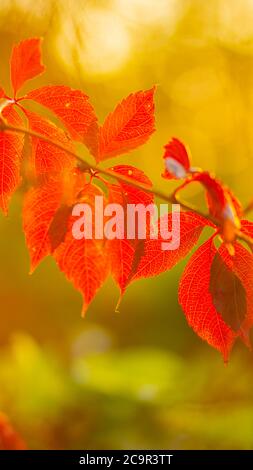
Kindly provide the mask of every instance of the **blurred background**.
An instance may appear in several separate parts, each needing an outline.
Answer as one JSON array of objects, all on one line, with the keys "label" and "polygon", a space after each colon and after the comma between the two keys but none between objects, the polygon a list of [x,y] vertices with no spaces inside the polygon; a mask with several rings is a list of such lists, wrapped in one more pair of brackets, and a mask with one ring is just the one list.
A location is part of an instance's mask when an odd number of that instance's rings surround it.
[{"label": "blurred background", "polygon": [[[8,218],[0,217],[0,325],[0,410],[8,415],[31,449],[135,449],[139,448],[206,449],[253,449],[253,356],[240,344],[236,345],[228,366],[224,366],[222,358],[191,331],[177,302],[177,285],[187,259],[171,271],[156,278],[137,282],[128,289],[119,314],[114,312],[118,292],[112,281],[108,281],[91,306],[85,319],[80,319],[81,297],[65,279],[51,259],[46,259],[32,276],[28,276],[29,260],[22,231],[22,195],[19,191],[14,197]],[[157,85],[156,102],[157,131],[145,146],[127,156],[117,158],[118,163],[125,162],[143,169],[160,189],[170,192],[174,184],[161,179],[163,146],[171,136],[177,136],[190,146],[194,164],[213,171],[231,187],[245,205],[252,197],[253,140],[253,0],[247,0],[100,0],[0,0],[0,82],[10,93],[8,62],[13,43],[31,36],[44,36],[43,56],[48,71],[33,82],[29,88],[47,84],[64,84],[84,90],[90,96],[101,122],[116,103],[131,92]],[[194,203],[199,202],[200,194],[197,187],[189,196]]]}]

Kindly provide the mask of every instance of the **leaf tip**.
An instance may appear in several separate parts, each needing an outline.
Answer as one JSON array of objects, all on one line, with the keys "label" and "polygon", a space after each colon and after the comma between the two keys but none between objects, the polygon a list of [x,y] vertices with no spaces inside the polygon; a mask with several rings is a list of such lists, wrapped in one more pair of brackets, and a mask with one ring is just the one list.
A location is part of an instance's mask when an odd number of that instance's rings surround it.
[{"label": "leaf tip", "polygon": [[115,310],[114,310],[116,314],[120,313],[120,308],[123,298],[125,290],[122,289],[119,296],[117,303],[115,307]]},{"label": "leaf tip", "polygon": [[81,318],[85,318],[88,307],[88,305],[85,301],[84,299],[82,308],[81,313]]},{"label": "leaf tip", "polygon": [[36,269],[39,264],[41,260],[42,259],[33,259],[32,257],[32,253],[31,255],[31,259],[30,264],[29,275],[32,275]]},{"label": "leaf tip", "polygon": [[0,203],[0,207],[2,210],[3,215],[6,217],[8,216],[9,211],[8,204],[5,197],[3,196],[2,195]]},{"label": "leaf tip", "polygon": [[35,269],[35,267],[31,266],[30,267],[28,274],[31,275],[34,273]]}]

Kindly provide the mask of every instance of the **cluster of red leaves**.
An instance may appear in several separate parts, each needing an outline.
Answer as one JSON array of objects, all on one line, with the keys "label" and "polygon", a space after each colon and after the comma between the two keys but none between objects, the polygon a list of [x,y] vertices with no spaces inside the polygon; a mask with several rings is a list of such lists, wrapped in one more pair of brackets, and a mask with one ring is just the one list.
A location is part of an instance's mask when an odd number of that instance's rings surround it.
[{"label": "cluster of red leaves", "polygon": [[[210,215],[218,224],[213,223],[214,233],[204,244],[199,247],[188,263],[182,276],[179,288],[179,300],[189,324],[199,336],[220,351],[226,362],[236,338],[241,338],[246,345],[250,348],[249,332],[253,324],[253,257],[250,251],[240,243],[236,241],[236,230],[240,229],[243,234],[253,236],[253,223],[242,219],[242,209],[240,204],[229,188],[205,171],[191,167],[189,153],[184,145],[174,138],[165,148],[164,156],[166,169],[163,176],[168,179],[174,178],[185,180],[179,189],[196,181],[202,184],[206,193],[206,200]],[[218,241],[219,247],[214,243]]]},{"label": "cluster of red leaves", "polygon": [[0,413],[0,450],[26,450],[26,446],[24,441],[23,440],[19,435],[13,428],[10,423],[8,419],[4,414]]},{"label": "cluster of red leaves", "polygon": [[[45,86],[29,92],[24,96],[18,97],[19,90],[26,82],[45,71],[41,60],[40,39],[28,39],[13,48],[10,63],[11,82],[13,89],[13,98],[8,97],[0,88],[0,115],[10,125],[17,127],[27,126],[33,134],[30,138],[31,149],[26,165],[29,169],[29,176],[34,183],[24,197],[23,225],[33,271],[45,256],[52,255],[61,270],[83,295],[83,314],[108,275],[112,275],[123,294],[129,283],[137,279],[155,276],[170,269],[188,254],[197,243],[203,229],[207,226],[214,228],[214,235],[197,250],[187,265],[180,282],[179,299],[189,324],[198,335],[220,351],[226,361],[236,337],[240,338],[249,345],[249,330],[253,323],[251,278],[253,274],[251,253],[236,240],[235,230],[240,228],[246,234],[253,236],[253,224],[241,220],[242,211],[239,203],[230,190],[208,173],[191,167],[189,153],[183,144],[175,138],[165,146],[165,178],[183,179],[182,187],[197,180],[205,189],[210,218],[206,218],[190,211],[181,212],[180,247],[173,251],[163,251],[161,245],[162,239],[130,240],[126,238],[111,240],[76,240],[72,234],[73,221],[72,208],[78,202],[85,202],[94,207],[95,196],[102,195],[105,201],[120,203],[125,209],[128,203],[149,205],[154,199],[152,192],[146,192],[143,186],[152,187],[152,183],[142,171],[129,165],[114,166],[110,170],[142,185],[140,189],[123,182],[105,182],[103,190],[99,173],[91,174],[79,169],[74,155],[75,142],[84,143],[97,163],[130,151],[145,143],[154,131],[154,88],[130,94],[106,118],[103,125],[99,125],[94,110],[85,94],[81,91],[64,86]],[[10,198],[21,182],[24,139],[22,133],[0,131],[0,202],[3,212],[7,213]],[[25,107],[26,103],[44,107],[61,123],[62,127]],[[222,243],[216,248],[216,234],[221,237]],[[36,133],[44,136],[48,141],[37,138]],[[165,216],[171,225],[171,213]],[[157,220],[158,228],[163,220]],[[52,141],[61,145],[56,147]]]}]

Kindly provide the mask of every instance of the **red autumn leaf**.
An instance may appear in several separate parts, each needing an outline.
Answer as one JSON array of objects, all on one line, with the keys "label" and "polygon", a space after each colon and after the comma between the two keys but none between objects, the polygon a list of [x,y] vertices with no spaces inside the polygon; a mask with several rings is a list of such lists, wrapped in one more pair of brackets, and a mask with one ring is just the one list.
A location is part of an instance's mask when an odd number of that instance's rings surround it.
[{"label": "red autumn leaf", "polygon": [[10,100],[6,95],[4,89],[0,87],[0,119],[1,117],[2,111],[10,104]]},{"label": "red autumn leaf", "polygon": [[243,214],[243,210],[241,202],[238,199],[233,193],[230,188],[226,187],[225,187],[227,195],[228,195],[230,200],[232,203],[236,214],[238,218],[241,218]]},{"label": "red autumn leaf", "polygon": [[97,121],[93,121],[90,125],[84,137],[83,142],[86,146],[91,154],[92,155],[96,158],[99,153],[99,139],[100,127]]},{"label": "red autumn leaf", "polygon": [[153,98],[154,92],[154,88],[146,91],[141,91],[131,94],[116,106],[115,110],[107,116],[103,125],[100,129],[99,136],[99,145],[98,152],[96,156],[97,161],[104,160],[130,151],[145,143],[154,131],[154,103]]},{"label": "red autumn leaf", "polygon": [[[248,338],[249,330],[253,324],[253,288],[252,290],[253,282],[253,257],[251,253],[239,243],[234,243],[234,256],[230,255],[224,244],[220,246],[219,253],[220,255],[228,267],[239,280],[246,294],[246,312],[243,311],[244,307],[243,303],[242,292],[235,291],[236,286],[234,278],[233,281],[233,285],[231,282],[231,298],[233,295],[233,301],[236,309],[240,308],[240,312],[238,314],[241,320],[240,329],[240,336],[248,346],[249,342]],[[235,312],[232,313],[235,317]],[[237,282],[237,288],[238,286],[238,280]]]},{"label": "red autumn leaf", "polygon": [[23,218],[23,228],[26,238],[26,244],[30,253],[31,265],[30,272],[33,272],[41,260],[46,256],[51,253],[51,244],[48,232],[49,232],[49,228],[57,210],[60,207],[62,195],[62,188],[58,181],[51,181],[37,187],[33,188],[27,192],[24,199]]},{"label": "red autumn leaf", "polygon": [[207,172],[200,172],[194,176],[193,181],[199,181],[205,188],[207,192],[207,201],[210,214],[214,217],[219,221],[230,221],[236,227],[240,227],[241,207],[240,203],[230,190],[222,184],[222,183]]},{"label": "red autumn leaf", "polygon": [[[104,240],[86,239],[75,239],[72,233],[72,227],[76,217],[71,217],[69,222],[68,231],[64,242],[55,250],[54,257],[60,269],[73,284],[77,290],[81,291],[83,298],[83,304],[82,315],[84,315],[88,306],[95,296],[100,287],[103,285],[109,273],[109,264]],[[95,196],[100,196],[103,194],[98,188],[88,183],[82,192],[82,200],[93,208],[93,223],[94,221],[94,214]]]},{"label": "red autumn leaf", "polygon": [[162,243],[165,241],[160,234],[160,228],[163,223],[171,231],[172,223],[172,215],[171,213],[159,219],[157,223],[158,239],[153,239],[149,238],[145,241],[144,248],[144,255],[141,260],[136,271],[133,276],[132,280],[149,277],[156,276],[170,269],[186,256],[196,244],[204,227],[211,224],[204,218],[199,215],[192,212],[180,212],[180,240],[176,239],[174,241],[179,244],[178,249],[168,250],[162,250]]},{"label": "red autumn leaf", "polygon": [[37,38],[31,38],[23,41],[13,47],[10,63],[11,80],[15,97],[19,90],[27,80],[31,79],[40,74],[45,70],[44,66],[41,62],[41,39]]},{"label": "red autumn leaf", "polygon": [[[165,224],[171,231],[172,219],[172,214],[167,215],[158,220],[157,224],[158,230],[158,235],[157,239],[150,238],[147,230],[147,240],[137,240],[137,244],[132,244],[130,240],[124,239],[117,245],[112,246],[111,251],[114,262],[114,277],[121,289],[122,295],[129,283],[138,279],[156,276],[172,268],[190,252],[197,242],[202,231],[206,225],[211,225],[206,219],[192,212],[180,212],[180,243],[177,249],[167,250],[162,250],[162,243],[165,241],[160,234],[160,228],[161,224]],[[175,239],[176,245],[179,240]]]},{"label": "red autumn leaf", "polygon": [[234,241],[235,237],[235,227],[240,228],[240,218],[242,215],[242,208],[240,203],[229,188],[225,186],[208,172],[200,169],[190,167],[190,159],[189,154],[184,144],[174,137],[165,147],[165,152],[164,156],[166,168],[163,176],[168,179],[174,178],[178,179],[183,178],[187,178],[186,182],[181,188],[195,181],[200,182],[204,187],[206,191],[207,202],[210,214],[223,224],[223,233],[225,241]]},{"label": "red autumn leaf", "polygon": [[[140,258],[144,252],[143,251],[144,240],[128,240],[123,226],[122,228],[123,239],[110,240],[108,243],[110,255],[112,275],[123,293],[132,271],[139,262]],[[114,184],[109,186],[109,202],[114,203],[121,204],[124,210],[126,219],[127,204],[143,204],[146,206],[153,203],[154,199],[154,195],[124,183],[119,182],[118,185]],[[111,168],[111,170],[122,175],[141,183],[145,184],[150,187],[153,185],[144,172],[134,167],[127,165],[119,165]]]},{"label": "red autumn leaf", "polygon": [[[76,162],[74,156],[73,157],[63,150],[53,145],[35,137],[32,137],[32,148],[31,163],[37,176],[47,173],[58,173],[64,170],[73,168]],[[68,137],[67,134],[50,121],[28,110],[24,110],[29,122],[29,127],[31,130],[43,135],[53,141],[59,144],[74,153],[74,147],[71,141]]]},{"label": "red autumn leaf", "polygon": [[96,117],[93,108],[89,102],[89,98],[81,91],[72,89],[66,86],[55,86],[46,86],[32,91],[26,95],[25,99],[31,99],[42,105],[52,111],[62,122],[66,127],[74,140],[84,141],[89,128],[96,125],[97,118]]},{"label": "red autumn leaf", "polygon": [[248,220],[241,220],[241,231],[250,237],[253,237],[253,222],[252,222]]},{"label": "red autumn leaf", "polygon": [[23,440],[19,435],[13,428],[8,419],[3,413],[0,413],[0,450],[26,450],[26,446],[24,441]]},{"label": "red autumn leaf", "polygon": [[30,272],[33,272],[42,259],[53,252],[58,245],[63,241],[66,234],[68,218],[67,215],[71,213],[71,208],[79,193],[83,189],[85,182],[85,176],[77,170],[73,170],[71,174],[65,174],[61,179],[50,179],[36,187],[29,190],[26,194],[24,199],[23,216],[23,229],[25,234],[27,246],[30,254],[31,264]]},{"label": "red autumn leaf", "polygon": [[210,288],[211,268],[216,252],[212,239],[210,239],[197,250],[188,263],[181,278],[179,289],[179,301],[185,314],[187,320],[189,324],[198,335],[216,349],[222,353],[225,362],[227,362],[231,349],[235,340],[236,335],[228,325],[224,321],[222,317],[218,312],[214,305]]},{"label": "red autumn leaf", "polygon": [[[121,227],[119,219],[117,222],[118,230],[120,230],[122,238],[116,238],[112,240],[108,240],[108,247],[109,257],[112,275],[115,281],[121,290],[126,283],[131,269],[133,261],[135,249],[134,248],[134,243],[126,238],[124,223]],[[109,188],[108,202],[111,204],[120,204],[123,208],[125,213],[126,202],[123,199],[122,190],[119,185],[113,184],[115,185],[109,185],[108,190]],[[125,223],[125,216],[124,221]]]},{"label": "red autumn leaf", "polygon": [[231,327],[234,332],[236,332],[240,329],[243,322],[246,317],[247,311],[247,304],[246,291],[240,279],[236,274],[233,269],[234,262],[231,260],[232,266],[223,259],[224,258],[218,251],[213,260],[211,268],[210,285],[210,290],[212,297],[213,304],[227,325]]},{"label": "red autumn leaf", "polygon": [[184,144],[177,138],[173,138],[169,143],[164,146],[165,152],[163,157],[165,160],[165,164],[166,168],[163,176],[168,179],[174,178],[178,179],[182,178],[186,178],[190,168],[190,159],[189,154]]},{"label": "red autumn leaf", "polygon": [[72,206],[64,204],[61,204],[55,213],[48,230],[48,236],[50,244],[51,252],[52,254],[58,246],[64,241],[67,233],[68,227],[68,222],[72,212]]},{"label": "red autumn leaf", "polygon": [[[140,203],[146,206],[154,202],[154,195],[151,193],[141,189],[135,187],[129,184],[119,181],[118,183],[121,188],[122,195],[128,204],[138,204]],[[150,188],[152,188],[152,184],[151,180],[147,177],[143,171],[132,166],[128,165],[118,165],[109,169],[112,171],[120,174],[136,181],[145,185]]]},{"label": "red autumn leaf", "polygon": [[[20,168],[24,139],[23,135],[8,132],[0,131],[0,182],[1,180],[0,189],[0,205],[4,213],[7,214],[8,210],[9,200],[19,185],[21,180],[20,175]],[[18,127],[22,126],[22,120],[12,106],[8,106],[3,109],[2,114],[7,123]]]}]

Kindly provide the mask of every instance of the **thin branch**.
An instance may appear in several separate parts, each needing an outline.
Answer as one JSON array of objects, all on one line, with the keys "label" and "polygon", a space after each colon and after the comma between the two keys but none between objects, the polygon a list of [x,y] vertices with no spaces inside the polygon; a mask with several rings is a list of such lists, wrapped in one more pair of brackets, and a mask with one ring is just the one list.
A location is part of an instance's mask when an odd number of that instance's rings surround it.
[{"label": "thin branch", "polygon": [[24,134],[33,137],[37,138],[49,144],[50,144],[74,157],[81,165],[81,170],[89,169],[96,173],[98,172],[106,176],[117,180],[130,185],[146,192],[153,194],[158,197],[172,204],[176,203],[175,199],[173,195],[169,196],[157,190],[152,189],[152,187],[142,183],[136,181],[111,170],[101,168],[96,165],[89,163],[80,155],[68,149],[63,145],[41,134],[26,128],[20,127],[15,127],[8,124],[3,121],[0,124],[0,131]]},{"label": "thin branch", "polygon": [[[168,195],[154,188],[108,169],[104,169],[89,163],[80,155],[68,149],[63,145],[39,133],[23,127],[16,127],[8,124],[1,115],[0,120],[0,131],[22,134],[37,138],[65,152],[77,160],[81,165],[81,171],[90,170],[95,173],[99,173],[108,177],[115,179],[120,182],[127,184],[151,194],[171,204],[179,204],[184,209],[194,212],[210,221],[218,227],[221,227],[221,222],[216,219],[209,214],[203,213],[198,209],[188,203],[181,201],[178,196],[178,187],[173,193]],[[238,229],[235,228],[235,233],[238,239],[245,241],[253,250],[253,239],[242,232]],[[245,213],[253,208],[253,201],[248,207],[244,212]]]}]

